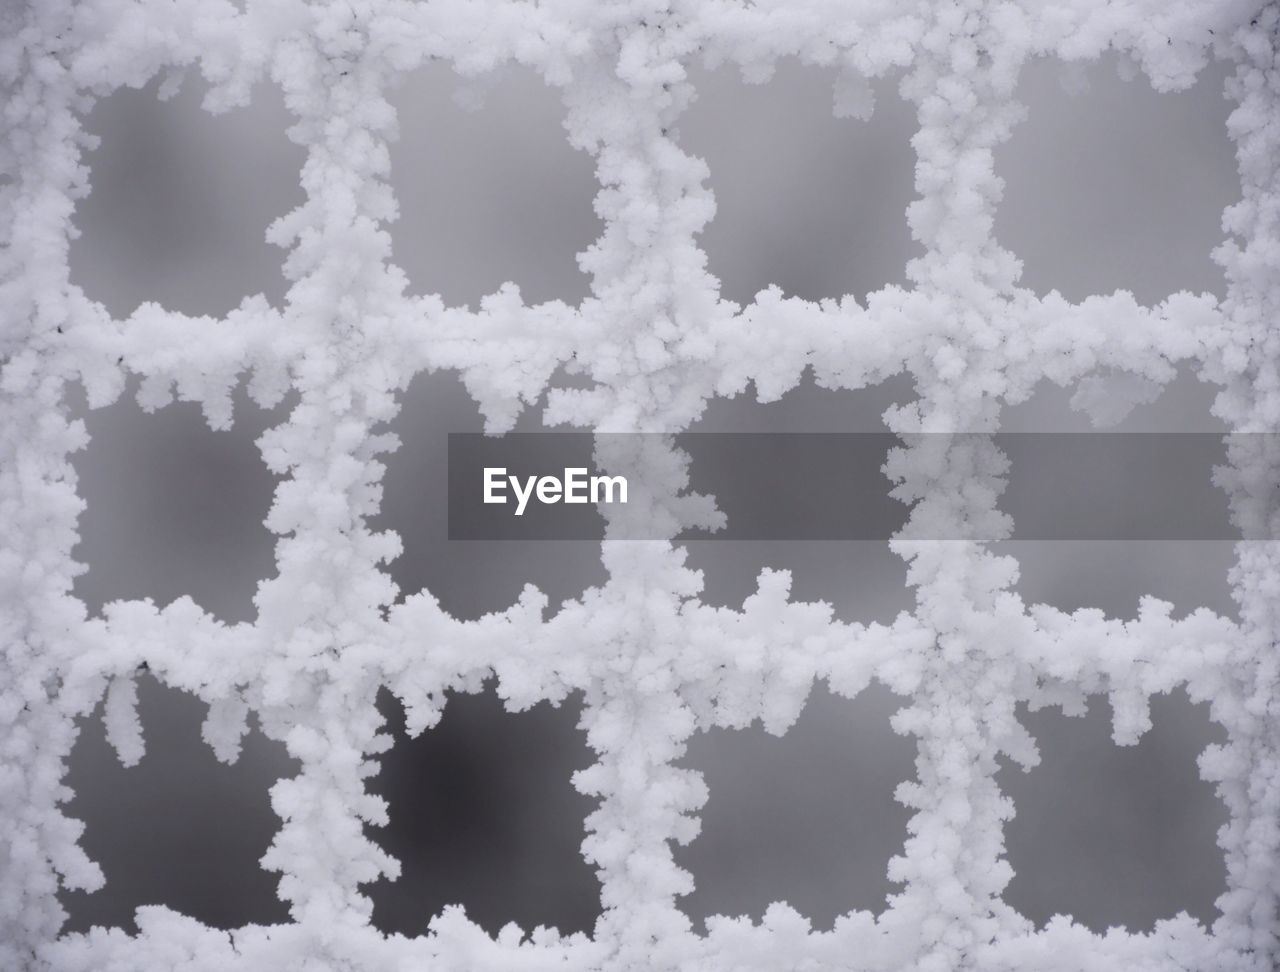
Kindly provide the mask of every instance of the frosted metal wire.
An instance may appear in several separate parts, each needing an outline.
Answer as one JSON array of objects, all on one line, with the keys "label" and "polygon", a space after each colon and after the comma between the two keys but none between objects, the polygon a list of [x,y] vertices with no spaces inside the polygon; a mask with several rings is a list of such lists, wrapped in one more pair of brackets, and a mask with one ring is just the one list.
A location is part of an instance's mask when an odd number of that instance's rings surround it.
[{"label": "frosted metal wire", "polygon": [[[1136,621],[1024,604],[1010,588],[1017,564],[985,546],[1010,534],[998,504],[1003,457],[975,438],[904,451],[894,467],[914,515],[891,546],[907,560],[918,607],[889,626],[837,623],[826,605],[791,602],[786,572],[766,572],[740,611],[706,607],[681,552],[667,542],[602,544],[609,581],[554,613],[532,587],[505,612],[462,623],[422,590],[401,601],[383,565],[400,549],[395,534],[370,532],[397,394],[421,371],[456,370],[495,431],[507,428],[562,366],[591,380],[591,390],[552,391],[545,418],[599,430],[681,430],[714,398],[754,386],[765,401],[796,385],[807,366],[825,388],[859,388],[908,371],[920,398],[887,416],[895,431],[995,430],[1001,406],[1025,398],[1034,384],[1126,373],[1164,384],[1182,362],[1221,387],[1214,412],[1240,432],[1280,425],[1280,228],[1277,6],[1231,0],[655,2],[651,0],[334,0],[11,0],[0,7],[0,402],[0,968],[87,972],[484,969],[981,970],[1273,970],[1279,962],[1280,771],[1277,640],[1280,558],[1273,544],[1241,543],[1232,576],[1240,622],[1145,598]],[[1014,82],[1030,56],[1088,61],[1109,48],[1136,65],[1161,92],[1186,87],[1209,59],[1227,60],[1242,199],[1224,215],[1226,299],[1180,293],[1147,308],[1122,291],[1075,303],[1017,288],[1018,261],[991,237],[1002,185],[991,158],[1022,116]],[[474,689],[491,674],[510,710],[584,692],[583,726],[597,761],[573,782],[599,799],[582,850],[601,878],[604,913],[590,936],[509,927],[494,938],[449,908],[413,938],[377,933],[360,887],[399,865],[362,834],[387,813],[365,786],[387,744],[374,696],[385,685],[405,703],[413,732],[433,725],[449,689]],[[909,285],[817,304],[764,291],[746,308],[720,299],[694,238],[713,213],[705,164],[681,151],[676,124],[692,93],[685,66],[730,63],[759,79],[784,55],[839,68],[836,109],[861,116],[871,109],[868,79],[895,73],[918,114],[916,194],[906,216],[926,254],[907,266]],[[289,136],[306,148],[305,202],[272,225],[291,287],[282,310],[252,296],[222,320],[188,317],[149,303],[119,322],[68,279],[73,207],[89,190],[81,120],[96,98],[185,71],[203,74],[213,112],[246,103],[254,84],[277,84],[295,121]],[[1014,715],[1019,702],[1078,710],[1089,693],[1110,696],[1118,744],[1148,729],[1148,697],[1182,685],[1230,734],[1199,760],[1231,814],[1220,834],[1229,884],[1211,929],[1182,915],[1147,934],[1094,933],[1061,918],[1039,931],[1000,898],[1010,874],[1001,829],[1013,808],[994,782],[999,754],[1032,766],[1036,747]],[[918,741],[916,775],[897,794],[915,812],[889,875],[901,886],[882,915],[854,911],[820,934],[789,906],[773,905],[760,923],[719,917],[700,935],[676,905],[692,879],[672,861],[671,842],[692,839],[706,791],[700,774],[675,765],[692,733],[714,726],[788,728],[816,679],[852,698],[875,678],[912,699],[893,723]],[[409,71],[435,57],[469,77],[518,61],[561,94],[571,143],[594,154],[604,234],[581,258],[593,291],[579,306],[526,304],[507,286],[473,312],[407,294],[385,227],[395,215],[387,150],[397,119],[384,94]],[[235,759],[250,710],[302,766],[270,791],[281,825],[263,865],[277,872],[292,923],[222,932],[158,906],[139,910],[137,936],[110,929],[62,936],[58,887],[97,889],[103,876],[76,844],[83,827],[61,811],[76,722],[105,696],[108,734],[126,764],[144,753],[133,678],[144,662],[154,676],[209,703],[205,737],[221,759]],[[94,619],[71,593],[80,500],[68,455],[86,442],[83,423],[67,419],[66,385],[82,382],[94,407],[110,404],[137,375],[144,406],[198,400],[215,428],[231,422],[230,391],[242,375],[260,405],[298,393],[288,420],[261,439],[263,460],[283,478],[265,525],[278,535],[276,575],[259,588],[255,623],[224,625],[184,598],[161,610],[146,601],[115,602]],[[1241,521],[1271,517],[1278,458],[1237,447],[1224,480]],[[685,468],[671,450],[645,459],[678,491]],[[923,543],[939,521],[971,541]],[[674,502],[676,522],[704,514]]]}]

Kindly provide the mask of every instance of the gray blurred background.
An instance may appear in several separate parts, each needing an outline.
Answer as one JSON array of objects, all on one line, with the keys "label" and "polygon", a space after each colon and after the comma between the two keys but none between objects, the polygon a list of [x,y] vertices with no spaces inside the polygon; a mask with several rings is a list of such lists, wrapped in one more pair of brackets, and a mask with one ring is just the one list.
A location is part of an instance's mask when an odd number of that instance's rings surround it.
[{"label": "gray blurred background", "polygon": [[[1143,79],[1122,82],[1107,60],[1087,68],[1088,92],[1067,94],[1054,64],[1032,64],[1022,85],[1030,116],[996,158],[1007,188],[995,232],[1024,262],[1023,284],[1074,299],[1123,287],[1147,303],[1181,289],[1222,293],[1223,276],[1207,255],[1221,238],[1220,212],[1239,195],[1218,67],[1187,93],[1157,96]],[[700,238],[727,297],[743,303],[771,282],[804,299],[858,295],[904,280],[905,261],[918,254],[903,217],[912,196],[914,114],[884,81],[870,122],[832,117],[832,72],[784,61],[769,85],[746,86],[732,69],[694,72],[700,98],[678,126],[682,145],[709,162],[718,215]],[[403,860],[403,877],[371,887],[379,927],[415,934],[445,903],[460,903],[490,931],[509,921],[588,931],[598,914],[596,878],[577,852],[592,803],[571,788],[570,773],[590,763],[574,701],[510,716],[491,692],[451,699],[440,726],[412,742],[401,735],[373,785],[390,800],[391,826],[370,833]],[[198,109],[202,86],[192,78],[172,101],[158,102],[154,86],[108,97],[86,119],[102,145],[89,155],[93,193],[77,210],[72,279],[120,318],[148,299],[187,313],[223,314],[254,292],[282,302],[281,252],[262,240],[267,224],[299,202],[300,150],[283,135],[289,121],[275,89],[259,88],[252,107],[214,118]],[[892,891],[884,866],[901,849],[907,816],[891,792],[913,773],[914,745],[888,726],[901,701],[879,687],[846,701],[819,687],[789,734],[717,730],[693,738],[684,763],[705,773],[710,792],[700,837],[676,854],[698,886],[682,903],[696,923],[714,913],[760,915],[771,900],[787,900],[823,928],[852,907],[880,910]],[[1038,924],[1063,912],[1096,929],[1119,924],[1139,931],[1182,910],[1211,922],[1225,873],[1214,835],[1226,813],[1194,768],[1198,752],[1222,735],[1199,707],[1179,695],[1156,699],[1153,730],[1134,748],[1112,745],[1104,699],[1077,720],[1051,710],[1025,716],[1044,757],[1035,771],[1002,770],[999,781],[1018,806],[1006,838],[1015,875],[1005,899]],[[581,299],[589,287],[574,258],[598,234],[591,159],[566,144],[559,101],[536,77],[515,69],[500,76],[478,112],[459,109],[448,69],[436,66],[415,73],[396,97],[403,135],[392,153],[401,218],[392,228],[396,259],[418,291],[470,306],[511,279],[530,301]],[[150,751],[136,768],[119,767],[96,719],[86,721],[70,765],[71,813],[86,821],[85,847],[107,872],[104,891],[63,895],[73,930],[99,924],[131,928],[134,907],[161,902],[219,927],[286,920],[271,876],[256,866],[276,827],[266,788],[294,768],[281,747],[253,732],[237,765],[223,768],[199,740],[199,700],[143,679],[142,707]],[[94,613],[112,599],[150,597],[162,605],[185,593],[224,621],[252,621],[255,585],[274,572],[271,536],[262,524],[275,485],[253,443],[289,406],[265,413],[240,393],[233,431],[211,432],[192,403],[145,414],[130,398],[91,413],[72,395],[93,439],[75,461],[88,507],[76,556],[90,567],[75,589]],[[479,414],[455,377],[419,376],[405,393],[378,526],[399,531],[406,551],[390,570],[405,594],[426,587],[464,619],[507,607],[530,580],[558,603],[605,579],[593,543],[449,543],[443,508],[423,498],[443,495],[445,434],[480,429]],[[1144,592],[1172,601],[1179,616],[1201,605],[1234,616],[1226,580],[1230,543],[1007,543],[1022,565],[1017,588],[1026,600],[1132,617]],[[687,543],[709,604],[740,605],[763,566],[791,569],[795,598],[828,600],[842,619],[886,622],[913,605],[903,565],[882,543]],[[710,402],[698,430],[880,430],[885,407],[912,398],[911,380],[901,376],[876,389],[832,393],[808,381],[773,405],[742,398]],[[1118,427],[1133,430],[1220,429],[1209,411],[1213,392],[1188,372]],[[1087,419],[1068,410],[1069,391],[1048,386],[1007,412],[1006,429],[1086,430]],[[383,698],[390,727],[403,726],[398,702]]]}]

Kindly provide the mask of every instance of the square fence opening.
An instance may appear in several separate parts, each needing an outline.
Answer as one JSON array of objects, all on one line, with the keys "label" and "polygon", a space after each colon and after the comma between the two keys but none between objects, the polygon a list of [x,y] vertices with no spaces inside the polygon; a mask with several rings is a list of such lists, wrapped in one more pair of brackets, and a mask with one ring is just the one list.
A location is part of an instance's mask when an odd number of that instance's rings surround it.
[{"label": "square fence opening", "polygon": [[745,729],[713,728],[692,738],[680,765],[702,772],[709,792],[698,836],[676,851],[676,861],[694,876],[695,891],[681,900],[681,907],[697,924],[714,915],[761,917],[773,902],[785,902],[824,931],[839,917],[855,909],[880,913],[896,888],[887,876],[889,859],[901,852],[910,811],[893,798],[896,786],[914,775],[915,743],[893,731],[889,718],[908,701],[875,683],[853,699],[836,696],[820,682],[814,689],[795,723],[781,737],[769,734],[757,723]]},{"label": "square fence opening", "polygon": [[1031,713],[1020,707],[1019,717],[1037,741],[1042,763],[1026,773],[1008,766],[998,774],[1002,791],[1014,801],[1016,815],[1005,827],[1007,857],[1015,872],[1004,900],[1041,927],[1054,915],[1065,914],[1097,933],[1118,925],[1138,934],[1183,911],[1207,927],[1219,917],[1214,900],[1227,889],[1225,863],[1215,835],[1229,818],[1211,783],[1200,777],[1196,761],[1208,745],[1224,743],[1227,733],[1209,719],[1206,704],[1192,704],[1183,690],[1151,699],[1152,727],[1132,746],[1117,746],[1111,738],[1111,711],[1104,699],[1092,696],[1086,716],[1071,718],[1052,708]]},{"label": "square fence opening", "polygon": [[260,293],[278,307],[288,286],[281,270],[287,253],[266,240],[268,226],[306,200],[298,181],[306,153],[285,135],[292,122],[278,88],[267,82],[255,87],[250,105],[214,115],[201,106],[208,88],[198,77],[189,77],[169,100],[160,100],[161,84],[151,83],[141,90],[121,89],[98,101],[84,120],[85,130],[101,139],[97,148],[85,154],[91,194],[77,203],[74,222],[80,233],[70,246],[71,280],[118,319],[127,318],[143,302],[155,302],[168,310],[191,315],[225,316],[246,298]]},{"label": "square fence opening", "polygon": [[90,443],[72,458],[87,506],[80,518],[80,541],[74,555],[89,568],[76,579],[74,591],[95,614],[110,601],[150,598],[160,607],[186,595],[223,622],[251,621],[256,615],[253,599],[260,581],[275,575],[275,538],[264,524],[278,480],[264,465],[256,440],[265,430],[286,419],[288,406],[260,409],[239,385],[233,397],[234,422],[230,429],[211,430],[196,403],[179,401],[147,413],[137,402],[134,383],[110,406],[82,411]]},{"label": "square fence opening", "polygon": [[511,67],[463,80],[446,64],[435,62],[408,75],[390,98],[398,117],[399,139],[391,145],[392,183],[399,205],[399,219],[390,225],[394,262],[406,272],[412,293],[436,293],[449,305],[478,306],[480,299],[511,281],[529,304],[559,299],[573,305],[589,294],[589,278],[578,268],[577,255],[591,245],[602,229],[591,205],[597,189],[591,157],[566,141],[561,93],[528,68]]},{"label": "square fence opening", "polygon": [[764,288],[776,284],[785,295],[811,301],[854,295],[859,301],[888,284],[906,285],[905,264],[922,251],[911,238],[904,214],[912,199],[915,158],[910,145],[916,126],[913,108],[898,97],[894,79],[880,79],[869,85],[875,105],[870,118],[836,117],[837,71],[782,59],[766,83],[749,84],[733,66],[689,71],[698,97],[679,123],[677,136],[681,149],[704,160],[711,171],[707,183],[715,195],[716,215],[698,237],[724,298],[746,306]]},{"label": "square fence opening", "polygon": [[429,920],[450,905],[462,905],[471,920],[493,935],[511,921],[528,931],[538,926],[553,927],[563,933],[590,932],[600,912],[599,883],[580,851],[587,817],[596,802],[575,790],[570,777],[593,760],[577,725],[582,702],[576,697],[557,707],[542,703],[525,712],[509,713],[491,687],[477,694],[450,693],[439,724],[410,739],[404,735],[404,711],[394,696],[384,690],[378,702],[394,741],[369,789],[388,801],[389,825],[368,830],[370,836],[401,862],[401,874],[396,881],[382,880],[364,889],[374,902],[373,924],[384,932],[422,935]]},{"label": "square fence opening", "polygon": [[1226,121],[1232,106],[1223,96],[1223,84],[1230,68],[1217,62],[1206,67],[1189,90],[1158,93],[1145,76],[1122,78],[1118,70],[1133,67],[1108,53],[1093,63],[1065,62],[1042,57],[1025,63],[1016,96],[1029,108],[1028,116],[996,152],[996,170],[1004,181],[1004,197],[996,213],[994,237],[1024,261],[1020,284],[1042,295],[1054,289],[1073,303],[1092,295],[1127,289],[1143,304],[1152,304],[1182,290],[1224,295],[1223,271],[1210,255],[1222,239],[1222,212],[1240,198],[1239,179]]},{"label": "square fence opening", "polygon": [[[608,579],[601,564],[599,543],[574,540],[510,540],[470,541],[450,540],[448,526],[448,433],[483,431],[483,421],[476,405],[454,372],[439,372],[417,376],[401,395],[401,411],[387,426],[401,440],[398,449],[387,456],[380,514],[369,519],[372,528],[396,531],[404,550],[387,568],[399,589],[401,600],[427,589],[453,617],[472,619],[510,607],[529,583],[547,595],[552,609]],[[536,431],[536,408],[519,429]]]},{"label": "square fence opening", "polygon": [[276,896],[277,877],[259,864],[281,823],[271,807],[269,789],[278,779],[294,775],[298,766],[281,745],[251,727],[234,764],[220,762],[201,734],[208,707],[192,694],[165,686],[143,672],[137,679],[138,708],[146,751],[134,765],[123,766],[105,731],[102,705],[81,721],[80,734],[68,762],[66,782],[75,794],[68,804],[68,814],[84,822],[83,848],[103,869],[106,885],[95,892],[63,891],[59,897],[69,916],[63,933],[86,932],[91,926],[118,927],[136,935],[134,911],[141,906],[162,905],[217,929],[288,923],[288,907]]}]

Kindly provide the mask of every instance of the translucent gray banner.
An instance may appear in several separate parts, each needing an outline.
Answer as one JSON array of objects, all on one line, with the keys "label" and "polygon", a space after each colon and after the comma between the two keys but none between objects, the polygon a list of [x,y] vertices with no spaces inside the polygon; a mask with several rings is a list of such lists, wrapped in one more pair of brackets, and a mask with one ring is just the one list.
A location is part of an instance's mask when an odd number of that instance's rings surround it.
[{"label": "translucent gray banner", "polygon": [[[912,508],[892,493],[905,470],[973,468],[972,475],[946,484],[951,492],[979,488],[999,491],[998,509],[1012,518],[1011,540],[1273,540],[1280,440],[1277,434],[1152,433],[968,433],[898,436],[887,433],[753,433],[605,434],[547,432],[490,436],[466,433],[448,435],[449,537],[453,540],[601,540],[609,521],[610,536],[620,539],[887,540],[905,526]],[[912,529],[915,540],[958,540],[964,535],[927,535]],[[1233,517],[1228,489],[1233,489],[1241,516]]]}]

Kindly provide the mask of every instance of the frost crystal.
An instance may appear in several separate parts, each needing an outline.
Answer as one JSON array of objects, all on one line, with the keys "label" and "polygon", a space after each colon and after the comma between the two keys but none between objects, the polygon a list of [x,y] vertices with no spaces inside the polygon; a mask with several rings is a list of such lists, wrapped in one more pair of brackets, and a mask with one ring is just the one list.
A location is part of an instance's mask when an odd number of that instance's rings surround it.
[{"label": "frost crystal", "polygon": [[[791,602],[786,574],[766,572],[740,612],[702,605],[699,579],[669,542],[603,543],[609,582],[551,616],[533,588],[503,613],[460,623],[423,590],[401,602],[382,565],[400,549],[396,535],[370,532],[397,393],[421,370],[456,369],[495,431],[508,428],[563,364],[593,387],[552,392],[544,419],[604,431],[680,431],[712,398],[746,388],[774,399],[811,367],[824,387],[856,388],[908,371],[920,398],[889,416],[895,431],[995,430],[1001,409],[1043,377],[1079,388],[1077,402],[1105,419],[1150,396],[1185,361],[1221,388],[1215,412],[1238,431],[1280,426],[1280,62],[1280,8],[1253,0],[971,0],[831,3],[826,0],[467,0],[21,0],[0,5],[0,404],[0,968],[105,972],[184,970],[546,969],[1185,970],[1265,972],[1280,963],[1280,550],[1242,542],[1232,580],[1243,618],[1238,624],[1200,610],[1179,621],[1152,598],[1131,623],[1022,603],[1010,590],[1017,564],[985,548],[1010,528],[997,509],[1004,457],[969,440],[905,448],[892,465],[914,514],[893,548],[908,560],[918,608],[889,627],[837,623],[826,605]],[[1002,189],[991,156],[1023,115],[1013,93],[1021,64],[1038,54],[1079,65],[1110,48],[1161,91],[1186,87],[1211,57],[1227,61],[1243,199],[1224,214],[1227,298],[1179,293],[1150,308],[1123,292],[1072,303],[1017,288],[1019,262],[990,233]],[[602,879],[604,912],[591,937],[509,927],[494,939],[449,908],[413,939],[378,934],[359,886],[399,867],[362,834],[386,809],[365,787],[386,742],[374,697],[386,685],[404,701],[412,731],[434,725],[449,688],[473,689],[492,674],[511,709],[585,692],[584,728],[598,761],[574,781],[600,800],[582,850]],[[780,56],[839,66],[835,108],[861,118],[873,110],[867,81],[896,70],[918,115],[916,191],[906,217],[926,253],[907,268],[911,286],[817,305],[766,290],[747,308],[721,300],[694,238],[714,212],[703,163],[681,151],[673,126],[693,95],[685,66],[732,62],[750,79],[766,79]],[[211,112],[243,104],[257,81],[280,86],[308,158],[300,176],[307,201],[272,226],[292,286],[282,311],[253,296],[222,321],[185,317],[149,303],[119,322],[70,283],[66,261],[75,203],[90,189],[80,120],[95,98],[189,70],[205,76]],[[1087,692],[1111,696],[1118,744],[1147,729],[1149,696],[1179,686],[1210,707],[1231,738],[1200,761],[1231,813],[1220,835],[1230,885],[1211,929],[1179,917],[1146,934],[1094,934],[1064,919],[1039,931],[1006,904],[1002,828],[1012,809],[994,782],[999,755],[1032,765],[1036,748],[1014,715],[1017,702],[1077,707]],[[706,792],[699,774],[674,765],[694,731],[760,720],[779,733],[795,719],[816,678],[851,697],[876,678],[913,699],[894,722],[918,741],[917,775],[897,792],[915,814],[890,876],[902,886],[882,916],[853,912],[824,934],[780,903],[758,924],[720,917],[700,936],[675,903],[691,886],[669,843],[693,838]],[[430,57],[473,79],[511,61],[533,68],[564,98],[570,142],[595,157],[603,235],[581,258],[594,294],[579,305],[525,305],[514,287],[490,295],[475,313],[407,295],[384,227],[395,215],[386,145],[397,129],[386,91]],[[159,906],[140,909],[136,937],[112,929],[62,937],[58,887],[97,888],[103,877],[77,846],[81,825],[63,815],[65,763],[79,718],[105,697],[109,737],[125,762],[144,754],[133,679],[141,667],[211,704],[205,736],[221,759],[234,759],[250,710],[302,765],[271,791],[282,824],[263,865],[277,871],[292,923],[219,932]],[[261,439],[264,462],[286,475],[266,523],[278,535],[277,576],[259,587],[255,624],[222,625],[184,598],[166,608],[121,601],[93,620],[71,593],[79,500],[68,455],[85,443],[84,427],[67,419],[66,384],[81,381],[95,407],[113,401],[136,374],[144,405],[194,399],[217,427],[231,422],[230,390],[247,373],[254,399],[270,405],[291,388],[300,396],[288,420]],[[1279,515],[1268,503],[1280,457],[1239,444],[1222,479],[1243,524]],[[644,460],[678,489],[684,460],[674,452]],[[671,504],[671,531],[705,508]],[[923,543],[940,522],[966,542]]]}]

